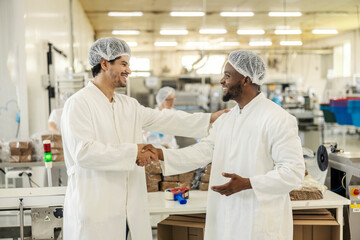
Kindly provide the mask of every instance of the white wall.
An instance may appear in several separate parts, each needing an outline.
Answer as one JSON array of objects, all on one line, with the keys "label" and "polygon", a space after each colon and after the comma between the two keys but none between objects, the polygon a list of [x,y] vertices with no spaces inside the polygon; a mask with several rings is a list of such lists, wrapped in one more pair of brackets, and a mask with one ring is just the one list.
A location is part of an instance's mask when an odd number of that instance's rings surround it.
[{"label": "white wall", "polygon": [[[41,85],[41,78],[47,74],[47,64],[46,53],[48,48],[47,43],[51,43],[62,51],[69,57],[65,60],[67,67],[71,67],[70,58],[71,60],[70,39],[70,22],[69,1],[59,0],[25,0],[25,25],[26,47],[26,67],[28,83],[28,92],[30,135],[47,129],[47,120],[49,115],[48,98],[47,90]],[[87,50],[93,39],[94,32],[88,20],[85,15],[82,7],[78,0],[73,0],[74,32],[74,48],[75,70],[83,71],[83,64],[87,62]],[[59,71],[68,72],[63,65]],[[61,62],[63,57],[57,57]]]},{"label": "white wall", "polygon": [[0,84],[0,139],[8,140],[16,138],[16,136],[18,125],[16,121],[16,112],[20,110],[20,120],[21,120],[18,137],[27,137],[29,132],[28,119],[27,96],[26,86],[27,86],[25,69],[25,65],[24,28],[24,0],[15,0],[11,1],[5,0],[0,0]]}]

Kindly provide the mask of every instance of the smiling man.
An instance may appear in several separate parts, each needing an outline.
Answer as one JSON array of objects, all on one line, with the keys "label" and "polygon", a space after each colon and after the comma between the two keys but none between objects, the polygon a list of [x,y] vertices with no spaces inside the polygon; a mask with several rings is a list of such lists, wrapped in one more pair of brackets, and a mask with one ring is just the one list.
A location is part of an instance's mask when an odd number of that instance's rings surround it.
[{"label": "smiling man", "polygon": [[146,190],[145,172],[143,166],[158,158],[155,149],[142,144],[142,129],[157,132],[190,137],[205,137],[208,133],[209,123],[215,120],[222,112],[210,114],[199,113],[191,114],[180,111],[171,111],[167,110],[159,111],[144,107],[133,98],[113,92],[119,87],[127,87],[128,76],[131,72],[129,64],[131,52],[129,46],[122,40],[113,37],[98,39],[91,47],[89,51],[89,60],[94,78],[92,82],[68,99],[64,107],[61,124],[65,161],[69,177],[64,206],[64,240],[73,240],[125,239],[128,225],[133,240],[152,240],[152,236]]},{"label": "smiling man", "polygon": [[197,144],[186,148],[175,150],[166,149],[162,150],[158,149],[159,160],[165,159],[162,164],[164,175],[171,175],[189,171],[212,162],[210,181],[211,190],[208,194],[205,236],[206,240],[234,239],[251,240],[267,239],[288,240],[293,239],[292,212],[289,195],[290,191],[300,186],[304,175],[304,163],[296,119],[280,107],[265,97],[259,90],[265,79],[265,64],[261,57],[250,51],[241,50],[230,53],[221,82],[224,92],[223,101],[235,100],[237,104],[230,112],[223,115],[214,123],[209,135]]}]

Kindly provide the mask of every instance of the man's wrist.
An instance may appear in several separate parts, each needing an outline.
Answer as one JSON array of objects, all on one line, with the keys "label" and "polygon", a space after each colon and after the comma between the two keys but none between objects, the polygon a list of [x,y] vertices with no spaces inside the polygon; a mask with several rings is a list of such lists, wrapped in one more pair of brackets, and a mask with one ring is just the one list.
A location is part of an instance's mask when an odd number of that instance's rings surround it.
[{"label": "man's wrist", "polygon": [[162,149],[156,149],[157,151],[158,156],[159,160],[162,160],[163,162],[164,158]]}]

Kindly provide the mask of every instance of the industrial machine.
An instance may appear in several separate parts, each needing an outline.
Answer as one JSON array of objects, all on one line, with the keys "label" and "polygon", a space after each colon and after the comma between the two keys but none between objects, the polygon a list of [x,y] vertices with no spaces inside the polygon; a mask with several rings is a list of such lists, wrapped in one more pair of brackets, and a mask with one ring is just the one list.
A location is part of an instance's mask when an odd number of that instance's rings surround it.
[{"label": "industrial machine", "polygon": [[318,150],[317,157],[319,167],[321,171],[327,171],[327,175],[325,183],[330,189],[338,194],[348,198],[351,200],[351,205],[345,209],[345,216],[348,215],[348,225],[348,229],[343,230],[345,234],[349,230],[349,236],[344,236],[344,239],[359,239],[356,237],[360,236],[360,230],[358,226],[360,225],[360,152],[345,152],[336,148],[336,145],[332,145],[325,149],[324,145],[321,145]]}]

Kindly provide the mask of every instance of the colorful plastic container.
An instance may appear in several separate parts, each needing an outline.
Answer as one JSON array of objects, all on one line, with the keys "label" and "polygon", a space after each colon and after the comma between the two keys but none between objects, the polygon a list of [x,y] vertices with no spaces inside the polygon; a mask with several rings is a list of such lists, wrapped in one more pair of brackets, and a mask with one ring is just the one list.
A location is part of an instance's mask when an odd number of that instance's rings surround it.
[{"label": "colorful plastic container", "polygon": [[348,103],[348,113],[350,113],[352,117],[352,121],[354,126],[359,127],[360,127],[360,99],[349,100]]},{"label": "colorful plastic container", "polygon": [[334,114],[331,110],[331,108],[330,104],[320,104],[320,110],[322,110],[324,117],[325,122],[328,123],[335,123],[336,121],[335,115]]},{"label": "colorful plastic container", "polygon": [[330,101],[331,111],[335,114],[336,122],[340,125],[351,125],[353,124],[351,114],[348,113],[348,98],[342,98],[338,99],[331,99]]}]

